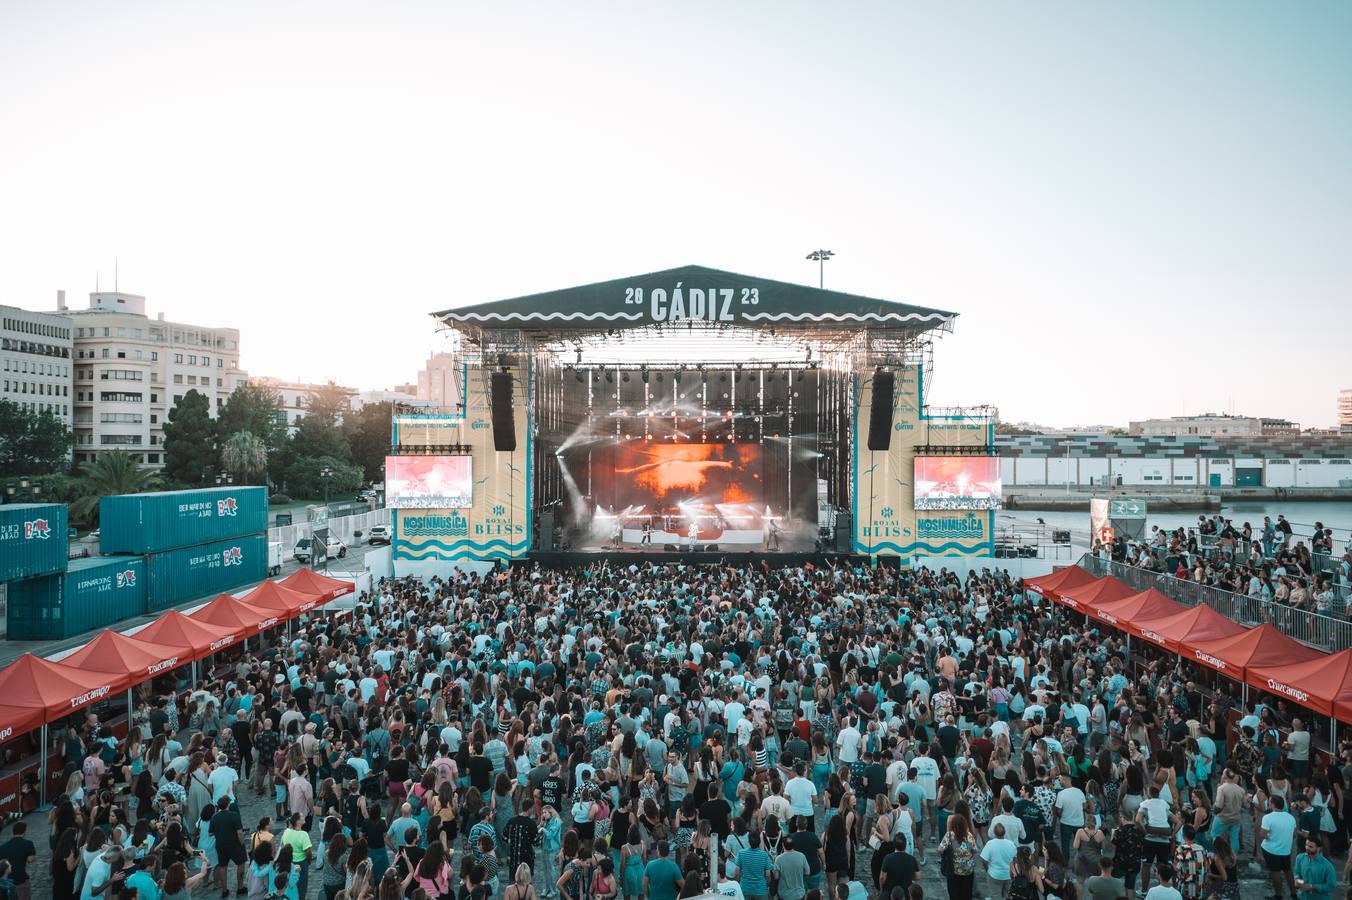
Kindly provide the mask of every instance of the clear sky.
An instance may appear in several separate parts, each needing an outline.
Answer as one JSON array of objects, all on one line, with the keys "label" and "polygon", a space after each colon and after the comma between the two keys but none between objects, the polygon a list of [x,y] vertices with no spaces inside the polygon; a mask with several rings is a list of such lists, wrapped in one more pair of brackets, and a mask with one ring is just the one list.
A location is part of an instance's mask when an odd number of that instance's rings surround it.
[{"label": "clear sky", "polygon": [[378,387],[412,379],[426,353],[439,347],[428,311],[692,263],[787,280],[815,280],[807,250],[830,247],[827,286],[960,312],[956,333],[940,342],[933,403],[999,405],[1004,418],[1062,425],[1226,409],[1331,425],[1338,388],[1352,385],[1352,2],[799,3],[89,2],[0,3],[0,303],[50,309],[59,287],[81,306],[99,271],[106,290],[120,259],[120,285],[176,319],[242,328],[245,366],[254,374]]}]

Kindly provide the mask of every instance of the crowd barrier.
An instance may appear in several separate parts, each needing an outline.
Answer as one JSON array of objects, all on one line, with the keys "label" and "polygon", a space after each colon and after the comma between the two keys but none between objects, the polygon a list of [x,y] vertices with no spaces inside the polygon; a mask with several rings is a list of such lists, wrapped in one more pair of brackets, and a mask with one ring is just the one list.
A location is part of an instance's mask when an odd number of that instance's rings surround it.
[{"label": "crowd barrier", "polygon": [[1344,619],[1292,608],[1283,604],[1231,592],[1195,582],[1117,562],[1106,561],[1093,554],[1085,554],[1077,564],[1098,577],[1111,575],[1138,591],[1155,588],[1179,603],[1187,606],[1206,605],[1225,616],[1244,625],[1270,624],[1295,639],[1332,651],[1338,651],[1352,646],[1352,623]]}]

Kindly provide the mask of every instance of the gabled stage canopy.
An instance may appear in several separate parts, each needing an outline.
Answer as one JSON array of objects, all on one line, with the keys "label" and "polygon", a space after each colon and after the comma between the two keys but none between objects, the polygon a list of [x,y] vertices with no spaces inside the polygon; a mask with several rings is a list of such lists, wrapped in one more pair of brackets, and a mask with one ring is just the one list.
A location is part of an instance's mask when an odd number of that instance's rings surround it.
[{"label": "gabled stage canopy", "polygon": [[432,315],[449,326],[485,329],[520,328],[528,330],[593,332],[687,323],[773,327],[891,328],[917,332],[951,325],[956,313],[692,265],[442,311]]}]

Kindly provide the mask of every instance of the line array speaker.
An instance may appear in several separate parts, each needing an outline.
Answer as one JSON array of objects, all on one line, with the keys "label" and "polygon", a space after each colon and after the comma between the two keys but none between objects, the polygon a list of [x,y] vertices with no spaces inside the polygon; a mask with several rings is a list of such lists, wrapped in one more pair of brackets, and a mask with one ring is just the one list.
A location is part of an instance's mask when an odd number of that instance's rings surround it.
[{"label": "line array speaker", "polygon": [[495,372],[490,375],[491,411],[494,446],[495,451],[514,452],[517,448],[517,440],[512,405],[513,378],[510,372]]}]

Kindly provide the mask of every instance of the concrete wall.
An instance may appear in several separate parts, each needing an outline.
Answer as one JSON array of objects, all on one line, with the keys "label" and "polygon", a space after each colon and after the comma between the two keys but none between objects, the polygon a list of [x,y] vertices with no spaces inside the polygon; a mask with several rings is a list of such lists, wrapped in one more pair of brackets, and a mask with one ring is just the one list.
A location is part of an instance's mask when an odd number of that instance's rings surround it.
[{"label": "concrete wall", "polygon": [[1352,481],[1352,460],[1334,459],[1278,459],[1187,457],[1106,457],[1021,456],[1001,458],[1001,473],[1005,487],[1075,485],[1103,485],[1105,477],[1115,487],[1120,479],[1121,486],[1176,487],[1204,489],[1214,486],[1231,487],[1236,485],[1236,469],[1262,468],[1264,487],[1309,488],[1337,488],[1341,481]]}]

